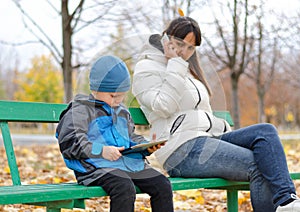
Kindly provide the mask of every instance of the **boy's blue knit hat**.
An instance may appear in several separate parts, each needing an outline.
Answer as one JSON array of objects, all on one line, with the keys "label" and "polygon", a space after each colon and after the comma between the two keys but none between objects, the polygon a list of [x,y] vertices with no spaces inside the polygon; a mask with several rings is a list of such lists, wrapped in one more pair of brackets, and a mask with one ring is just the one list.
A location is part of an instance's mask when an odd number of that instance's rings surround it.
[{"label": "boy's blue knit hat", "polygon": [[121,59],[117,57],[108,55],[109,56],[103,56],[98,59],[93,65],[91,69],[89,78],[90,82],[90,90],[104,92],[127,92],[130,88],[130,75],[125,63]]}]

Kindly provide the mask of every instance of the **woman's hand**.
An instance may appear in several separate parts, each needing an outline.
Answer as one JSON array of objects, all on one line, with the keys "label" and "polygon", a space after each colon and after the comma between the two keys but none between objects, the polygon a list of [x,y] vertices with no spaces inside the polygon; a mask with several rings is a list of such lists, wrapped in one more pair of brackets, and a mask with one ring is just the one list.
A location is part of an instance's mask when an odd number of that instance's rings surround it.
[{"label": "woman's hand", "polygon": [[171,58],[178,57],[177,50],[175,46],[172,42],[173,41],[164,41],[163,43],[164,53],[166,57],[166,58],[170,59]]},{"label": "woman's hand", "polygon": [[151,152],[151,154],[162,147],[163,145],[164,147],[165,143],[163,143],[150,147],[147,149],[150,154]]},{"label": "woman's hand", "polygon": [[[148,152],[151,154],[162,147],[163,146],[165,145],[165,142],[160,144],[147,148]],[[155,132],[152,136],[152,140],[149,142],[153,142],[156,141],[156,135]]]},{"label": "woman's hand", "polygon": [[114,161],[119,159],[122,155],[120,152],[120,151],[124,150],[124,147],[107,146],[104,146],[102,150],[102,157],[107,160]]}]

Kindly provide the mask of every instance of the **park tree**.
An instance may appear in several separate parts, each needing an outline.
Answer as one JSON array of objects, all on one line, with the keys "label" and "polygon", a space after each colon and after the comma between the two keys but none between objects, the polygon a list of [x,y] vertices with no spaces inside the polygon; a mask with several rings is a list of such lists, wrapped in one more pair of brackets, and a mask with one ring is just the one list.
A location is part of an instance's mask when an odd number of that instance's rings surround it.
[{"label": "park tree", "polygon": [[299,67],[300,63],[300,53],[294,53],[288,52],[284,57],[282,60],[282,64],[281,75],[280,79],[278,79],[284,87],[285,93],[284,95],[289,97],[288,101],[283,102],[287,105],[287,107],[285,113],[291,112],[293,114],[294,118],[294,124],[299,127],[300,125],[300,92],[300,71]]},{"label": "park tree", "polygon": [[15,99],[19,101],[47,102],[60,103],[63,101],[63,97],[64,93],[63,91],[62,76],[60,73],[60,69],[54,65],[52,61],[52,57],[48,56],[43,56],[39,57],[32,58],[32,67],[26,72],[19,72],[19,73],[15,82],[18,86],[18,89],[15,94]]},{"label": "park tree", "polygon": [[[46,1],[49,5],[49,9],[52,9],[61,20],[62,45],[49,36],[44,29],[48,26],[42,26],[28,14],[22,6],[21,2],[17,0],[12,0],[23,14],[25,27],[33,34],[36,39],[36,42],[39,42],[49,50],[53,56],[55,60],[60,66],[63,74],[64,96],[64,101],[69,102],[73,96],[73,71],[81,67],[86,65],[86,63],[82,61],[76,61],[72,59],[76,54],[80,54],[83,49],[79,49],[74,46],[74,35],[77,34],[87,27],[102,19],[117,3],[117,1],[95,1],[87,6],[85,0],[76,1],[62,0],[60,2],[60,10],[50,1]],[[87,43],[86,48],[91,48]],[[85,15],[87,12],[90,16]]]},{"label": "park tree", "polygon": [[[276,13],[278,27],[273,26],[267,37],[269,40],[276,39],[277,41],[277,48],[276,71],[273,82],[266,96],[266,100],[267,112],[272,114],[278,116],[272,118],[283,127],[286,123],[286,119],[293,120],[293,126],[300,126],[300,85],[299,83],[300,79],[300,71],[299,67],[300,63],[300,48],[299,50],[300,38],[299,34],[300,30],[298,22],[300,15],[299,10],[294,13],[290,11],[288,12]],[[271,58],[272,53],[265,55]],[[266,57],[263,61],[267,61]],[[273,35],[270,35],[271,31]]]},{"label": "park tree", "polygon": [[[54,17],[61,19],[61,24],[56,26],[60,27],[62,36],[62,43],[58,42],[46,33],[47,25],[42,25],[27,12],[22,6],[22,2],[18,0],[12,0],[23,15],[24,26],[31,32],[36,39],[35,42],[39,43],[46,47],[53,56],[55,60],[60,66],[63,74],[64,94],[64,101],[68,102],[72,99],[74,86],[72,81],[74,71],[85,69],[92,63],[95,58],[90,56],[90,53],[93,48],[96,51],[104,47],[108,42],[108,34],[112,32],[118,23],[125,23],[130,27],[127,27],[131,33],[134,31],[139,32],[146,26],[151,26],[155,28],[155,22],[148,14],[152,12],[150,7],[145,8],[143,2],[120,1],[104,0],[106,1],[97,0],[93,1],[83,0],[72,1],[66,0],[60,0],[60,9],[54,2],[44,0],[48,5],[49,11],[54,11]],[[22,45],[28,44],[35,41],[23,41]],[[122,4],[122,8],[117,6]],[[89,55],[88,58],[84,56]],[[145,10],[150,10],[149,12]]]},{"label": "park tree", "polygon": [[[244,72],[250,60],[250,53],[253,47],[253,40],[250,33],[248,20],[251,13],[249,7],[248,0],[242,1],[234,0],[232,1],[219,1],[217,5],[211,5],[212,12],[214,20],[212,24],[216,27],[216,36],[212,37],[209,37],[205,35],[203,37],[206,42],[208,48],[205,52],[212,62],[218,66],[218,70],[230,70],[231,90],[231,103],[235,128],[240,128],[240,108],[238,92],[239,90],[239,81],[241,76]],[[219,12],[212,10],[218,5]],[[255,11],[255,8],[251,9]]]},{"label": "park tree", "polygon": [[270,88],[275,76],[276,70],[280,56],[280,50],[278,44],[278,37],[277,32],[280,32],[281,29],[273,25],[267,27],[264,21],[266,12],[264,10],[264,4],[262,0],[259,6],[255,15],[256,19],[256,23],[251,31],[256,31],[257,33],[253,35],[255,48],[253,50],[253,58],[250,62],[245,72],[248,78],[255,83],[256,90],[256,94],[258,98],[258,122],[266,122],[265,105],[265,98],[266,94]]}]

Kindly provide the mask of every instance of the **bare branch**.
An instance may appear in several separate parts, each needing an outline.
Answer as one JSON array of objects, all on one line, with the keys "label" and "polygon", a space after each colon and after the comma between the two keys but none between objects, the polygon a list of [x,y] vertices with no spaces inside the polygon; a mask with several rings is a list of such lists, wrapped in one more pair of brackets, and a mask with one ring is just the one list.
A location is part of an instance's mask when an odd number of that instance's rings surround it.
[{"label": "bare branch", "polygon": [[[220,24],[218,19],[217,18],[215,13],[212,9],[212,7],[210,7],[214,17],[214,22],[216,25],[218,31],[222,40],[222,43],[223,45],[228,59],[232,58],[231,57],[228,45],[224,35],[222,26]],[[220,60],[221,58],[221,57],[216,55]],[[215,48],[211,46],[213,50]],[[222,60],[223,62],[223,63],[226,61]],[[229,63],[225,63],[226,64],[230,65],[229,64]],[[212,43],[208,44],[211,45],[211,44]]]},{"label": "bare branch", "polygon": [[59,16],[60,12],[58,9],[57,11],[57,9],[52,3],[50,0],[47,0],[47,2],[54,11],[56,11],[56,12]]},{"label": "bare branch", "polygon": [[[19,9],[24,16],[33,24],[36,28],[46,39],[49,43],[50,44],[48,44],[41,39],[33,30],[29,28],[25,22],[24,20],[24,23],[26,27],[38,40],[41,43],[45,46],[51,51],[55,58],[55,54],[56,55],[61,58],[62,56],[60,52],[56,47],[54,43],[50,38],[42,29],[28,14],[24,11],[18,0],[13,0],[13,1]],[[56,60],[58,60],[59,62],[59,60],[56,56]]]},{"label": "bare branch", "polygon": [[4,45],[13,46],[22,46],[30,44],[37,44],[40,42],[38,41],[30,41],[18,42],[20,43],[16,42],[8,42],[1,40],[0,39],[0,43]]},{"label": "bare branch", "polygon": [[229,66],[228,62],[225,60],[223,58],[216,50],[218,49],[216,48],[212,45],[211,41],[204,36],[203,37],[213,53],[215,57],[219,60],[224,64],[227,66]]},{"label": "bare branch", "polygon": [[[70,23],[73,19],[74,21],[74,27],[73,25],[72,29],[76,28],[77,25],[80,19],[82,12],[82,8],[85,0],[81,0],[76,8],[70,16],[69,19],[69,24],[68,22],[69,26],[71,23]],[[75,16],[77,13],[78,17],[76,19]]]},{"label": "bare branch", "polygon": [[[248,6],[248,0],[245,0],[245,10],[244,27],[244,35],[242,51],[241,61],[240,65],[239,72],[240,73],[244,72],[245,64],[246,50],[246,46],[248,42],[248,35],[247,31],[248,27],[248,13],[249,15]],[[237,52],[236,48],[237,48],[236,46],[234,55],[236,55]],[[237,45],[237,40],[236,43]]]}]

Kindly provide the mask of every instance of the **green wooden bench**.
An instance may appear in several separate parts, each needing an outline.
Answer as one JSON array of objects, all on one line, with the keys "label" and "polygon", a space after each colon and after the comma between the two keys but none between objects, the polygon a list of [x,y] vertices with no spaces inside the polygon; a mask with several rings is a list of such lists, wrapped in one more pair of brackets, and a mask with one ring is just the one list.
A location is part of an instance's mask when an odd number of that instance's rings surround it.
[{"label": "green wooden bench", "polygon": [[[88,187],[72,183],[48,184],[44,184],[22,185],[18,168],[9,126],[9,122],[26,122],[49,123],[57,123],[62,110],[66,108],[66,104],[59,104],[9,101],[0,101],[0,124],[3,140],[12,181],[12,185],[4,186],[0,186],[0,204],[27,204],[32,205],[45,206],[49,212],[60,211],[61,207],[69,209],[76,208],[85,208],[85,204],[84,200],[89,198],[102,197],[107,195],[101,187]],[[212,189],[219,189],[227,191],[227,211],[234,212],[238,211],[238,190],[249,190],[249,182],[238,182],[230,181],[219,178],[197,179],[199,178],[170,178],[172,185],[174,191],[179,190],[197,189],[201,188]],[[142,111],[138,108],[129,108],[136,125],[147,125],[148,123]],[[215,114],[219,117],[225,118],[229,123],[233,124],[229,112],[216,111]],[[300,173],[291,173],[292,179],[300,179]],[[139,188],[136,193],[140,193]]]}]

